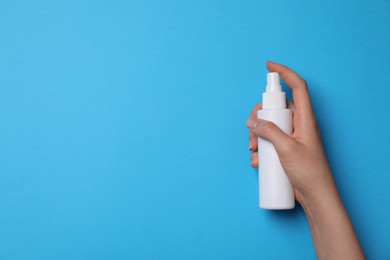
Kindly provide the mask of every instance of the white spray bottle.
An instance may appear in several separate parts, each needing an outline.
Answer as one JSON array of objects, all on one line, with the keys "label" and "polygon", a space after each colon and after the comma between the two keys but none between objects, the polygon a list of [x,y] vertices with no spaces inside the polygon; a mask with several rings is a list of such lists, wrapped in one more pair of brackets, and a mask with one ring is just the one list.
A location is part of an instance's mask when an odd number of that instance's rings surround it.
[{"label": "white spray bottle", "polygon": [[[273,145],[268,141],[259,137],[258,139],[259,173],[259,204],[260,208],[277,210],[278,209],[291,209],[295,207],[294,190],[282,167],[277,153]],[[263,93],[262,100],[262,110],[257,111],[257,117],[274,123],[283,131],[288,135],[292,135],[292,111],[286,107],[286,96],[281,87],[280,82],[279,73],[272,72],[267,74],[267,83],[266,92]]]}]

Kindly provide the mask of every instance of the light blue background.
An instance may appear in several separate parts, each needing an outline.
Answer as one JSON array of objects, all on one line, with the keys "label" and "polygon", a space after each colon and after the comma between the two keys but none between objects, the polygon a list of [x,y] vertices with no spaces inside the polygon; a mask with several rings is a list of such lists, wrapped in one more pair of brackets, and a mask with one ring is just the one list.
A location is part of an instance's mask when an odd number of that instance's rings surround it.
[{"label": "light blue background", "polygon": [[390,255],[390,107],[390,2],[386,0],[372,1],[66,1],[4,1],[0,1],[0,259],[314,259],[315,254],[303,209],[283,212],[271,212],[258,209],[257,173],[249,167],[248,134],[245,122],[252,108],[260,99],[265,86],[266,60],[273,60],[289,65],[308,81],[327,152],[340,192],[369,259],[389,259]]}]

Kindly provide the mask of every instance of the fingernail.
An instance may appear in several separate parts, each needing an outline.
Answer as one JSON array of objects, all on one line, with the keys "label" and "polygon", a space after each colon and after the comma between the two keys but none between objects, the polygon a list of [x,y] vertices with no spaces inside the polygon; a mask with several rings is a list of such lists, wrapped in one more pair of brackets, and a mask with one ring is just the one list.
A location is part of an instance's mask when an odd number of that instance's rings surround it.
[{"label": "fingernail", "polygon": [[249,145],[249,150],[252,150],[252,146],[250,142]]},{"label": "fingernail", "polygon": [[253,119],[248,119],[247,122],[247,126],[250,128],[255,128],[259,125],[258,124],[257,120]]},{"label": "fingernail", "polygon": [[252,158],[251,160],[251,165],[253,168],[253,162],[254,162]]}]

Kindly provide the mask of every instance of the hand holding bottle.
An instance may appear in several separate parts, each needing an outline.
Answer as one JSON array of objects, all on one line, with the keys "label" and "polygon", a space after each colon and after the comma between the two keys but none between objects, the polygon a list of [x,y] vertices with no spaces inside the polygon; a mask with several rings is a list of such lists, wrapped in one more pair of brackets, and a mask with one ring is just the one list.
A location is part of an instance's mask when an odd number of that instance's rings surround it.
[{"label": "hand holding bottle", "polygon": [[288,106],[293,112],[293,133],[291,137],[286,134],[273,123],[265,120],[257,119],[257,111],[262,109],[262,103],[256,105],[252,112],[247,124],[251,132],[250,137],[250,148],[253,152],[252,157],[252,167],[258,167],[258,162],[257,149],[258,145],[257,136],[267,140],[273,144],[278,154],[284,170],[295,188],[296,199],[300,202],[306,197],[316,196],[320,190],[324,190],[334,189],[334,184],[330,169],[322,145],[316,119],[312,107],[307,85],[305,81],[294,72],[285,66],[270,62],[268,62],[266,67],[272,72],[278,72],[288,86],[292,89],[294,104],[289,102]]},{"label": "hand holding bottle", "polygon": [[258,167],[258,136],[270,142],[274,146],[284,170],[294,188],[296,198],[302,206],[308,219],[318,259],[365,259],[350,220],[341,200],[332,176],[331,170],[325,155],[316,119],[312,107],[307,84],[303,79],[288,67],[268,61],[267,66],[270,72],[277,72],[292,90],[294,104],[288,102],[288,106],[293,112],[293,134],[289,136],[273,123],[265,120],[257,119],[257,111],[262,109],[262,103],[255,106],[247,122],[250,133],[250,142],[249,147],[252,152],[252,167]]}]

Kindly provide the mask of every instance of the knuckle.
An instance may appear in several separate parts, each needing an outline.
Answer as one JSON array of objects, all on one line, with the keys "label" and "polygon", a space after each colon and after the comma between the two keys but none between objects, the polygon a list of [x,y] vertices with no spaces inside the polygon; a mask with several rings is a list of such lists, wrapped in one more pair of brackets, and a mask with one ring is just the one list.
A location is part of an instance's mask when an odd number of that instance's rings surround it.
[{"label": "knuckle", "polygon": [[263,123],[262,126],[263,133],[267,135],[268,134],[272,133],[274,130],[276,126],[273,122],[269,121],[267,121]]},{"label": "knuckle", "polygon": [[319,129],[318,120],[316,118],[313,110],[309,110],[311,111],[307,111],[305,117],[308,123],[309,127],[316,130]]},{"label": "knuckle", "polygon": [[285,158],[290,158],[298,154],[299,152],[297,148],[297,146],[294,140],[292,138],[291,140],[286,142],[280,147],[279,147],[278,151],[280,155],[281,156]]},{"label": "knuckle", "polygon": [[251,160],[257,160],[258,158],[258,153],[257,152],[253,152],[251,155]]},{"label": "knuckle", "polygon": [[306,80],[304,79],[302,79],[304,89],[307,90],[308,90],[308,84]]}]

